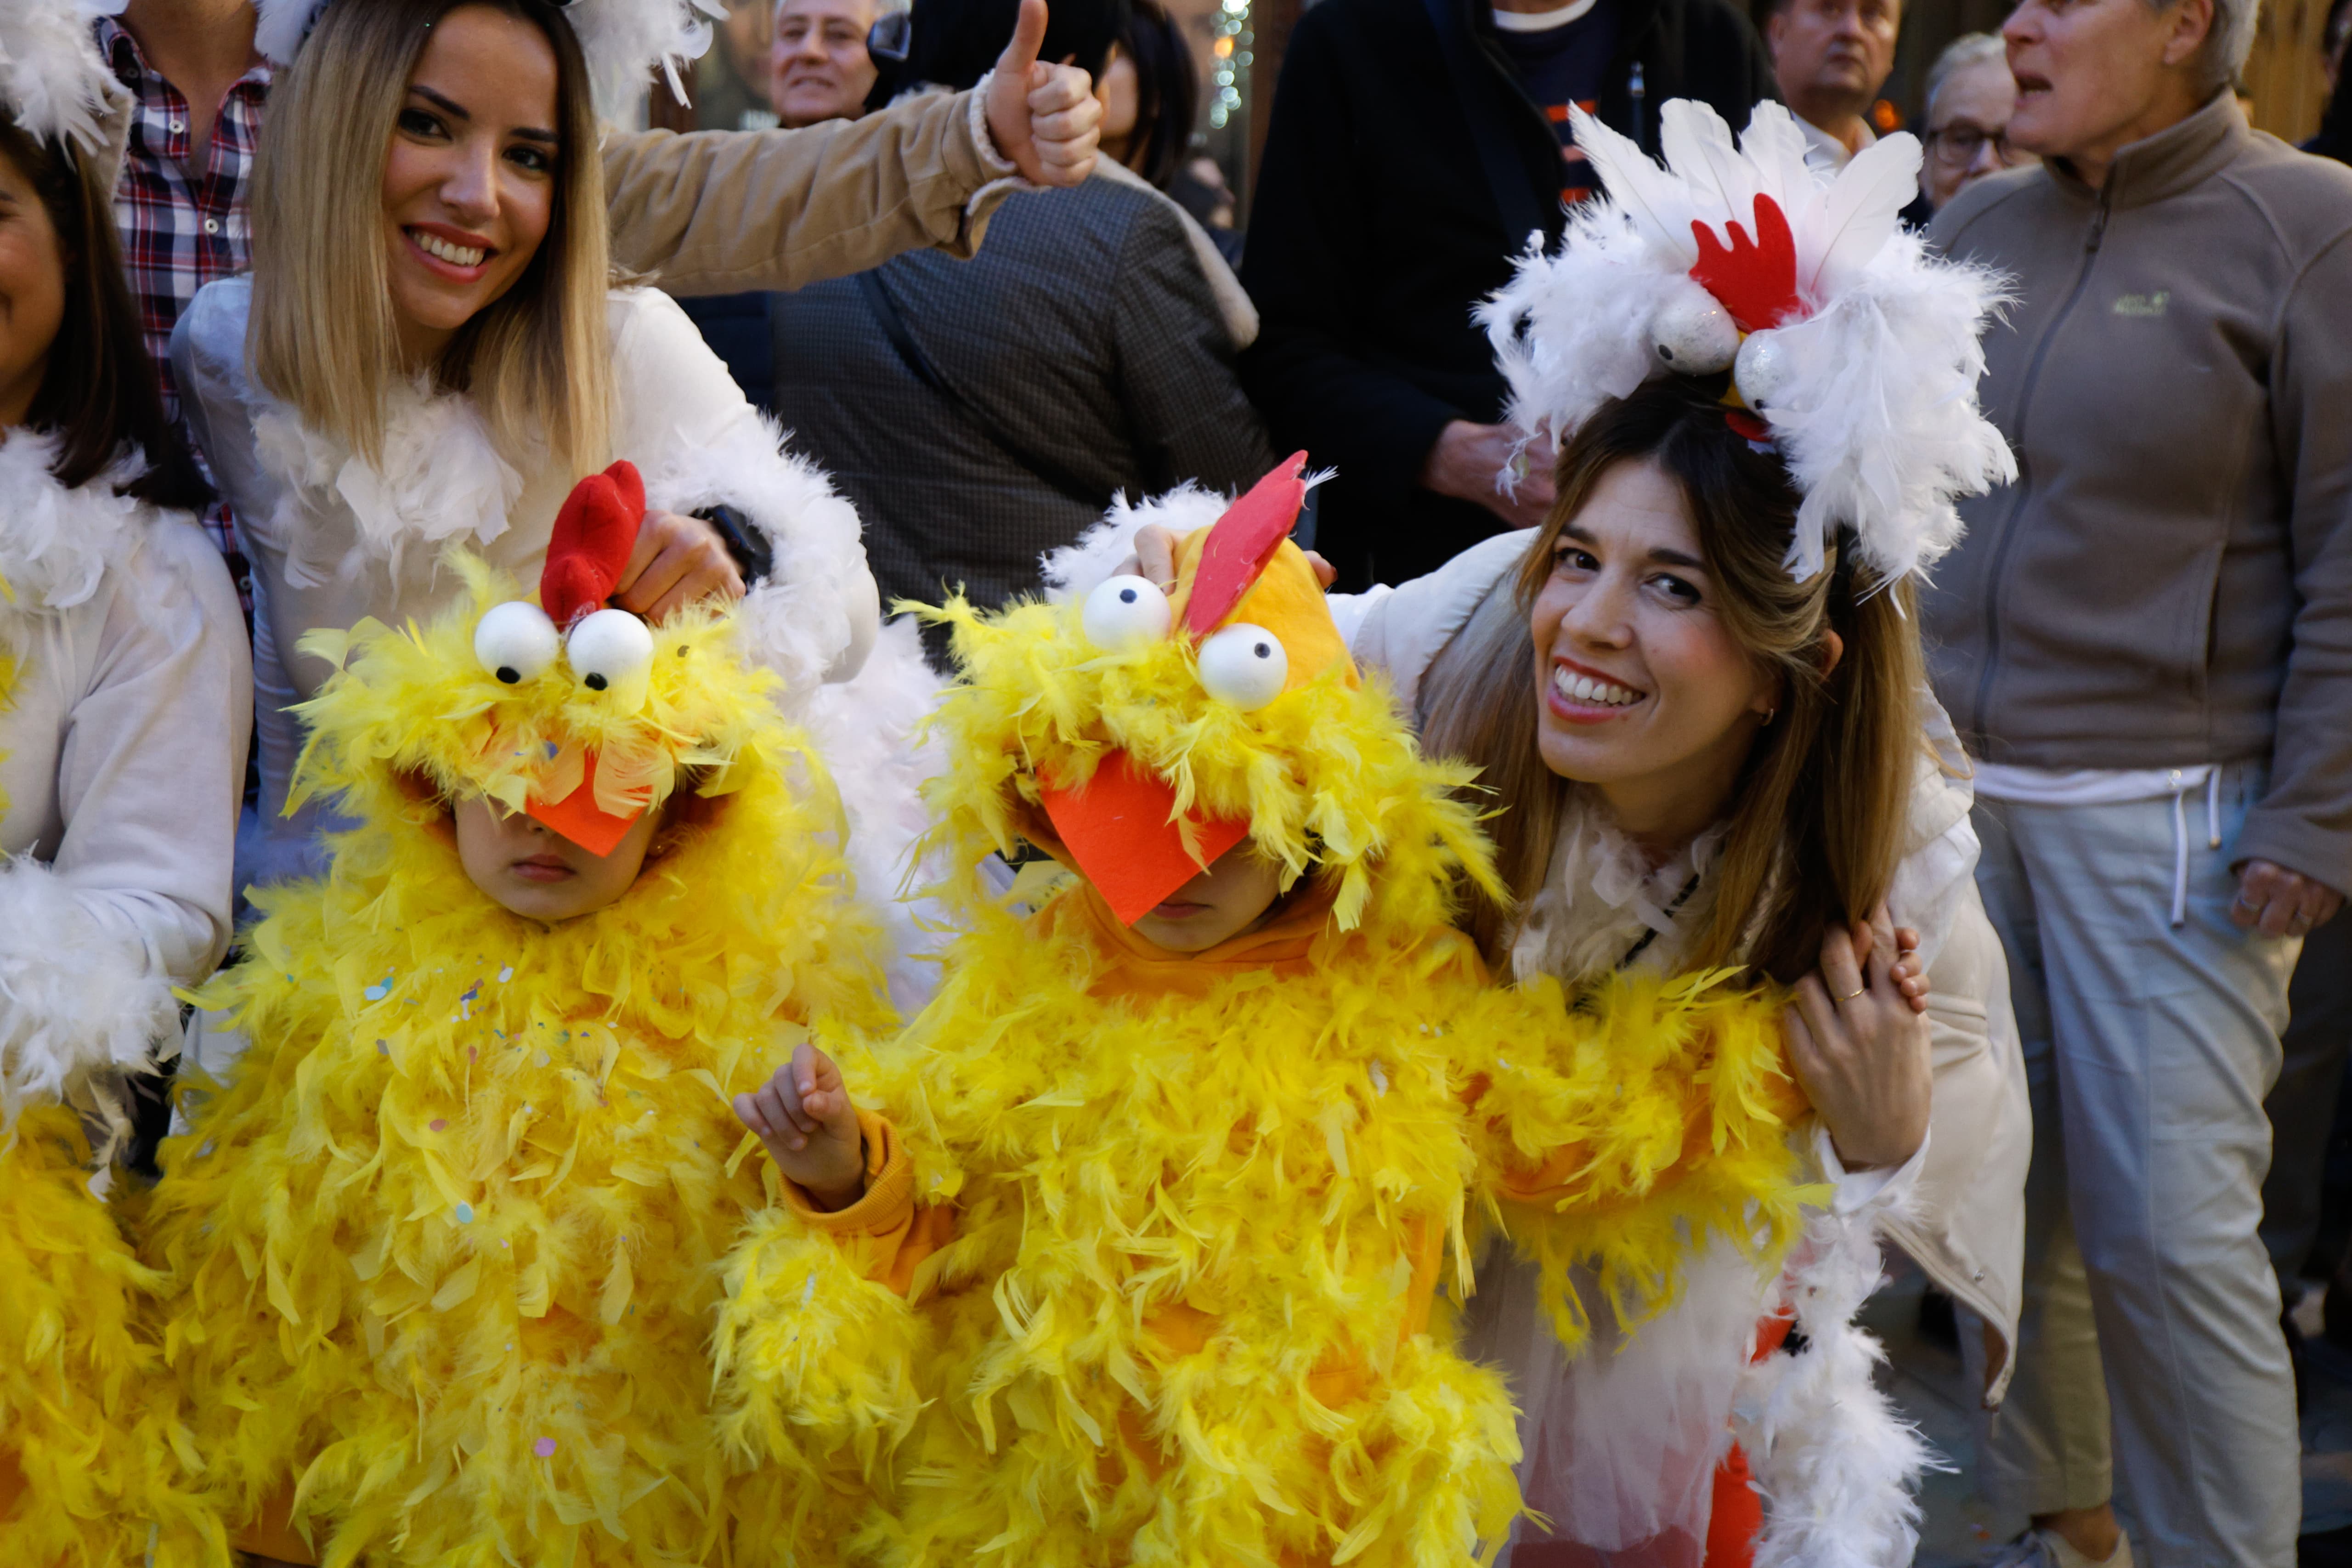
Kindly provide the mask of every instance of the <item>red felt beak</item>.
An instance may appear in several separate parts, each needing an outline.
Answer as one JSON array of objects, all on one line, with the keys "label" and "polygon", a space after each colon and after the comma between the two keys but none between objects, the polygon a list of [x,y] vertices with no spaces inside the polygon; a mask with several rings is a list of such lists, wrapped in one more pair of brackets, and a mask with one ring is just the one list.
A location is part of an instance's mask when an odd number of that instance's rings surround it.
[{"label": "red felt beak", "polygon": [[1173,788],[1119,752],[1105,757],[1088,784],[1076,789],[1043,791],[1042,805],[1062,843],[1123,925],[1131,925],[1199,874],[1246,836],[1247,822],[1237,818],[1189,817],[1201,858],[1186,851],[1175,815]]},{"label": "red felt beak", "polygon": [[526,815],[600,858],[609,856],[644,812],[644,807],[621,816],[604,810],[596,802],[594,792],[597,761],[595,752],[586,753],[581,784],[560,800],[549,801],[535,795],[526,801]]}]

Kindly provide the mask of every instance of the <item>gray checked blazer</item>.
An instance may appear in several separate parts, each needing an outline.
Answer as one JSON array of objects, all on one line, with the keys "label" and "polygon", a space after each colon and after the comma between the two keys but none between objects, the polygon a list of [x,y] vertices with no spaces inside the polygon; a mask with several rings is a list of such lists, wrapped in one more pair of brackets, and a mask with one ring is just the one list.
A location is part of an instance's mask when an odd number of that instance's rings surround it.
[{"label": "gray checked blazer", "polygon": [[798,449],[824,466],[856,506],[885,605],[900,596],[935,603],[955,586],[991,607],[1037,586],[1039,555],[1073,541],[1121,490],[1137,499],[1192,479],[1217,490],[1247,487],[1273,464],[1264,425],[1236,381],[1234,342],[1172,204],[1147,188],[1097,177],[1075,189],[1014,194],[996,214],[976,258],[960,261],[935,251],[906,253],[873,271],[910,338],[965,404],[988,409],[996,430],[920,380],[894,346],[858,279],[835,279],[771,298],[777,413]]}]

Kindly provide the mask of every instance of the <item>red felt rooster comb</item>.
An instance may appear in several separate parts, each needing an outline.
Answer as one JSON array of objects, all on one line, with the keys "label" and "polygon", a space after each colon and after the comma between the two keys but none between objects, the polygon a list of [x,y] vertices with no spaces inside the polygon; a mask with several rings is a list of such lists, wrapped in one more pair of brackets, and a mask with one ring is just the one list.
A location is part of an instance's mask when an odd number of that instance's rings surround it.
[{"label": "red felt rooster comb", "polygon": [[541,605],[558,630],[568,630],[575,622],[604,605],[615,589],[630,558],[646,510],[646,491],[635,466],[623,459],[577,483],[565,500],[553,524],[541,582]]}]

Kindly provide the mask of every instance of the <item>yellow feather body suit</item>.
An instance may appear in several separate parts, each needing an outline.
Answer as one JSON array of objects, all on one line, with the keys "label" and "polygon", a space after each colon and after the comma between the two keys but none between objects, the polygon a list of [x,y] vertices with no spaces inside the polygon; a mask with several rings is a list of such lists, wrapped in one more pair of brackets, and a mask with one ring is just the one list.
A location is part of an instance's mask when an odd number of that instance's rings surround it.
[{"label": "yellow feather body suit", "polygon": [[[337,789],[359,826],[337,838],[324,880],[262,893],[243,962],[208,992],[252,1040],[230,1082],[194,1104],[189,1135],[166,1144],[144,1245],[175,1280],[164,1340],[216,1509],[233,1528],[306,1533],[321,1563],[648,1564],[758,1562],[782,1478],[729,1463],[711,1416],[708,1339],[719,1297],[719,1266],[747,1213],[771,1201],[728,1100],[763,1081],[817,1019],[871,1028],[887,1022],[875,935],[850,903],[838,803],[815,757],[770,706],[768,680],[734,658],[724,622],[690,618],[659,628],[644,711],[617,711],[560,668],[509,688],[475,666],[467,615],[419,632],[358,627],[345,668],[310,706],[310,784]],[[512,799],[567,748],[593,748],[600,777],[639,779],[653,807],[685,795],[632,889],[610,906],[551,927],[509,914],[463,874],[440,801],[462,788]],[[491,595],[477,571],[475,615]]]},{"label": "yellow feather body suit", "polygon": [[[1449,919],[1455,879],[1491,877],[1473,817],[1453,795],[1467,771],[1420,758],[1389,697],[1340,663],[1298,668],[1328,624],[1305,563],[1286,543],[1235,614],[1292,647],[1289,689],[1255,711],[1203,699],[1192,646],[1179,638],[1108,655],[1087,642],[1077,605],[1020,605],[991,618],[949,605],[962,676],[940,710],[951,765],[935,797],[956,866],[1043,829],[1046,795],[1121,752],[1170,783],[1183,810],[1247,820],[1256,852],[1284,866],[1289,893],[1265,927],[1189,959],[1160,952],[1123,928],[1090,885],[1064,885],[1025,919],[967,878],[955,893],[967,921],[934,1003],[896,1039],[830,1039],[868,1121],[866,1196],[828,1215],[789,1185],[731,1260],[719,1347],[731,1426],[744,1445],[812,1481],[793,1536],[803,1562],[833,1553],[889,1564],[1461,1564],[1492,1555],[1518,1511],[1513,1409],[1498,1374],[1463,1360],[1433,1300],[1444,1278],[1466,1289],[1471,1229],[1508,1217],[1534,1250],[1669,1292],[1678,1253],[1718,1226],[1764,1248],[1786,1243],[1796,1208],[1783,1123],[1801,1108],[1781,1068],[1774,999],[1709,982],[1626,982],[1571,1006],[1557,989],[1495,989]],[[1573,1337],[1582,1321],[1563,1279],[1557,1321]]]}]

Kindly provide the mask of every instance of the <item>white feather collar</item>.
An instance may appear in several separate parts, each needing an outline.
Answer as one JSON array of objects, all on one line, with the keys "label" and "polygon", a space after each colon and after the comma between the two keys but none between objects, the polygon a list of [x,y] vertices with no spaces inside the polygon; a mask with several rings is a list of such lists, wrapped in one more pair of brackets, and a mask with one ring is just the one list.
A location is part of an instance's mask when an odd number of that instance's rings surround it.
[{"label": "white feather collar", "polygon": [[88,601],[96,592],[107,569],[134,548],[152,513],[147,504],[116,492],[142,470],[141,462],[127,458],[81,487],[68,489],[49,471],[59,445],[55,435],[16,429],[0,442],[0,579],[9,590],[0,605],[19,614],[68,609]]},{"label": "white feather collar", "polygon": [[1531,901],[1511,944],[1511,969],[1518,980],[1547,973],[1571,985],[1601,977],[1633,961],[1643,969],[1671,971],[1684,955],[1689,933],[1703,925],[1711,899],[1706,881],[1728,832],[1728,820],[1712,825],[1666,863],[1653,869],[1639,847],[1615,825],[1606,806],[1580,786],[1569,795],[1545,886]]},{"label": "white feather collar", "polygon": [[[281,537],[292,542],[288,572],[298,584],[313,585],[356,572],[370,560],[392,563],[395,572],[408,547],[425,546],[431,553],[453,541],[467,541],[478,549],[500,537],[524,486],[524,476],[502,457],[469,397],[434,390],[422,379],[395,387],[388,402],[382,463],[371,465],[338,440],[309,428],[289,409],[267,402],[254,415],[256,453],[263,468],[283,485],[278,521]],[[351,539],[340,541],[318,525],[319,514],[347,510],[353,526]]]}]

